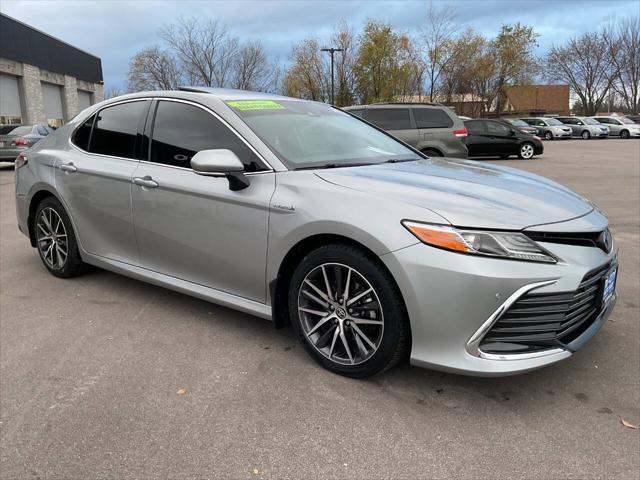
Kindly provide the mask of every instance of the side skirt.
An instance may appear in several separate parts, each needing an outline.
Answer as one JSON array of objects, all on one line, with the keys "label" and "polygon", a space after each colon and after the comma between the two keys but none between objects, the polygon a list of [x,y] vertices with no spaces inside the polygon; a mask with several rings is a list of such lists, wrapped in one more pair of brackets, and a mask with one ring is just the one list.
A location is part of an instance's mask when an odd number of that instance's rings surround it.
[{"label": "side skirt", "polygon": [[159,286],[233,309],[272,321],[272,310],[271,306],[201,285],[160,273],[122,262],[93,255],[82,252],[83,262],[129,277]]}]

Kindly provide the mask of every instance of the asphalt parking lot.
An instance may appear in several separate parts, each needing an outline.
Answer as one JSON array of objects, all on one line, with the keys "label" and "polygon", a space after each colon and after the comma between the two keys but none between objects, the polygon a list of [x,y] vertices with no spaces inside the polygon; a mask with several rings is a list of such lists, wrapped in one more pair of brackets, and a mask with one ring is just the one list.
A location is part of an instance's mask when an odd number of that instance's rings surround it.
[{"label": "asphalt parking lot", "polygon": [[525,375],[494,379],[463,377],[403,365],[370,380],[349,380],[320,369],[302,350],[290,329],[274,330],[269,322],[101,270],[72,280],[60,280],[48,274],[25,237],[17,231],[14,208],[12,166],[0,168],[0,475],[1,479],[180,478],[637,478],[640,467],[640,431],[624,427],[621,418],[640,426],[640,253],[640,140],[546,141],[544,156],[528,161],[498,161],[556,179],[594,201],[607,213],[620,248],[619,302],[608,324],[584,349],[560,364]]}]

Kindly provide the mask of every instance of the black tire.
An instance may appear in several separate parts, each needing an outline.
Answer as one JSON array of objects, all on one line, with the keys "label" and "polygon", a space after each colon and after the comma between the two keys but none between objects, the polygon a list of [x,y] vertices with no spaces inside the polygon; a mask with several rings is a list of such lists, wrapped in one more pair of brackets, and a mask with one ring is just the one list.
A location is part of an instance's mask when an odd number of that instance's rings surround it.
[{"label": "black tire", "polygon": [[[409,352],[411,343],[408,316],[399,290],[394,280],[386,269],[371,255],[356,247],[340,244],[330,244],[319,248],[307,254],[300,262],[293,274],[289,290],[288,303],[291,322],[300,341],[308,353],[315,361],[328,370],[341,375],[356,378],[363,378],[380,373],[394,366],[407,357]],[[378,306],[382,313],[381,337],[377,339],[377,350],[372,350],[371,356],[356,364],[346,364],[330,359],[332,346],[328,356],[320,352],[309,335],[305,334],[305,329],[299,308],[299,301],[306,298],[302,293],[303,281],[323,266],[330,268],[350,268],[363,278],[372,288],[375,299],[369,303]],[[319,330],[315,341],[319,343],[319,337],[329,338],[334,334],[338,337],[338,324],[341,320],[336,318],[326,323],[326,331],[321,335]],[[350,329],[348,320],[344,320],[345,340],[349,335],[352,342],[357,338],[356,332]],[[332,284],[337,294],[341,290]],[[346,349],[337,342],[345,353]]]},{"label": "black tire", "polygon": [[546,131],[544,134],[544,138],[549,141],[553,140],[553,135],[551,131]]},{"label": "black tire", "polygon": [[530,142],[523,142],[520,146],[518,152],[518,157],[521,159],[526,159],[524,160],[532,159],[535,154],[535,149],[534,145]]},{"label": "black tire", "polygon": [[630,134],[628,130],[622,130],[620,133],[620,138],[623,139],[628,139],[630,138]]},{"label": "black tire", "polygon": [[582,139],[587,140],[589,140],[591,137],[590,131],[584,130],[581,134]]},{"label": "black tire", "polygon": [[426,149],[421,150],[424,154],[430,157],[441,157],[443,156],[438,150],[428,148]]},{"label": "black tire", "polygon": [[[37,207],[33,220],[33,229],[36,240],[36,248],[41,259],[44,265],[51,274],[60,278],[70,278],[85,273],[87,265],[82,260],[80,256],[77,242],[70,219],[66,211],[60,202],[54,197],[47,197],[41,201]],[[60,261],[53,265],[45,257],[44,246],[47,245],[46,240],[39,240],[43,234],[42,230],[38,227],[38,223],[43,213],[48,213],[49,209],[54,211],[59,217],[63,225],[66,238],[65,244],[67,252],[66,258],[62,261],[60,256],[57,257]]]}]

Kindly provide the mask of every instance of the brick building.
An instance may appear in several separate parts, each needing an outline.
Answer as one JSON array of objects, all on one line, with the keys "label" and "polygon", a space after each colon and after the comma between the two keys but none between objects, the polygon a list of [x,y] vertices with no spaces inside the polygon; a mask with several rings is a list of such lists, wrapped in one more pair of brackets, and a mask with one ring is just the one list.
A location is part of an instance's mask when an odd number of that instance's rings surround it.
[{"label": "brick building", "polygon": [[0,14],[0,124],[35,123],[48,123],[53,126],[58,126],[66,122],[84,108],[103,100],[103,82],[101,62],[100,58],[94,56],[3,14]]},{"label": "brick building", "polygon": [[502,114],[515,115],[529,115],[533,116],[556,115],[569,115],[570,111],[570,91],[568,85],[519,85],[505,87],[505,93],[506,99],[502,110]]}]

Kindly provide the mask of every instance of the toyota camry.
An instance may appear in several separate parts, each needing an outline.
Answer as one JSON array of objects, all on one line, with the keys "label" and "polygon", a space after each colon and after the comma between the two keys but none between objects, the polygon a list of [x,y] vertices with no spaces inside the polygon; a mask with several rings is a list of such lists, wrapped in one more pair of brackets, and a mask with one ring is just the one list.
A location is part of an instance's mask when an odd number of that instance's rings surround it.
[{"label": "toyota camry", "polygon": [[569,357],[600,330],[616,302],[617,247],[609,232],[607,218],[590,201],[545,178],[506,167],[454,159],[428,157],[358,117],[325,104],[253,92],[191,87],[173,91],[135,93],[94,105],[16,159],[17,222],[50,273],[63,279],[81,274],[90,264],[268,319],[278,327],[291,324],[308,353],[327,370],[353,377],[368,377],[407,359],[414,365],[472,375],[496,376],[530,371]]}]

